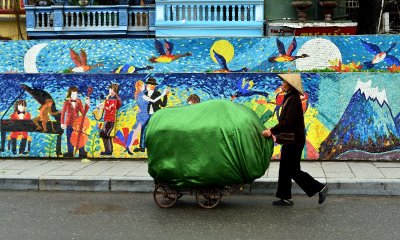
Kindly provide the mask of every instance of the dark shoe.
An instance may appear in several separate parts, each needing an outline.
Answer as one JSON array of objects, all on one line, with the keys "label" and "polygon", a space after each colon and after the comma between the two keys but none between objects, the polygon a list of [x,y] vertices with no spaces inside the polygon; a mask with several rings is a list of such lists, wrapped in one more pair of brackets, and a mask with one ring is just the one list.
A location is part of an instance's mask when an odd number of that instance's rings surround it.
[{"label": "dark shoe", "polygon": [[145,148],[136,148],[132,151],[137,152],[145,152]]},{"label": "dark shoe", "polygon": [[126,152],[130,155],[134,155],[133,154],[129,149],[130,148],[126,148],[125,151]]},{"label": "dark shoe", "polygon": [[68,158],[73,157],[73,154],[71,153],[65,153],[64,152],[63,157],[70,157]]},{"label": "dark shoe", "polygon": [[112,155],[112,152],[101,152],[100,155],[104,156],[105,155]]},{"label": "dark shoe", "polygon": [[325,201],[326,197],[327,197],[328,189],[327,185],[325,185],[325,187],[320,191],[318,195],[319,195],[319,198],[318,203],[321,204]]},{"label": "dark shoe", "polygon": [[87,158],[87,152],[83,152],[85,153],[79,154],[79,158]]},{"label": "dark shoe", "polygon": [[282,206],[291,206],[295,203],[290,199],[282,199],[275,201],[272,203],[273,205]]}]

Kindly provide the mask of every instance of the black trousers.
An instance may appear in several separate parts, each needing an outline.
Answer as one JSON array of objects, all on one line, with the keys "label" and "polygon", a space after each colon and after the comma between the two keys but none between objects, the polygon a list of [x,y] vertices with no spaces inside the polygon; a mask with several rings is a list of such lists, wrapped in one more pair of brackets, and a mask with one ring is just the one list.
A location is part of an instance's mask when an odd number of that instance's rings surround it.
[{"label": "black trousers", "polygon": [[[20,141],[19,154],[21,154],[25,153],[26,144],[27,142],[27,138],[22,138]],[[16,152],[17,139],[15,138],[11,138],[11,142],[12,152],[14,154],[16,154],[17,150]]]},{"label": "black trousers", "polygon": [[280,165],[279,172],[278,187],[276,197],[283,199],[291,199],[292,197],[291,193],[292,179],[301,187],[306,194],[310,197],[314,195],[323,189],[324,185],[316,180],[311,176],[307,173],[301,170],[300,163],[301,155],[304,145],[302,144],[286,144],[282,145]]},{"label": "black trousers", "polygon": [[113,151],[113,146],[112,141],[113,135],[111,138],[111,131],[113,130],[115,123],[116,122],[106,122],[108,121],[104,122],[103,128],[100,130],[100,134],[99,134],[103,141],[104,147],[106,153],[112,153]]}]

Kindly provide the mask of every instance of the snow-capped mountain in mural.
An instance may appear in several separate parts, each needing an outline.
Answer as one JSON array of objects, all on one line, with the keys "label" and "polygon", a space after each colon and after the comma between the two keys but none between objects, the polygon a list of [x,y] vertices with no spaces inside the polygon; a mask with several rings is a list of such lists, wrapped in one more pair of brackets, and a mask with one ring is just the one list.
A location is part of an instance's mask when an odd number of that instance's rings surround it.
[{"label": "snow-capped mountain in mural", "polygon": [[397,127],[398,134],[400,135],[400,112],[395,118],[394,120]]},{"label": "snow-capped mountain in mural", "polygon": [[378,87],[372,87],[372,81],[363,82],[358,79],[354,93],[348,105],[341,118],[329,135],[320,146],[320,159],[348,158],[348,156],[360,158],[352,151],[356,152],[360,155],[367,155],[370,153],[382,153],[398,149],[395,154],[400,154],[399,134],[386,94],[385,90],[379,91]]}]

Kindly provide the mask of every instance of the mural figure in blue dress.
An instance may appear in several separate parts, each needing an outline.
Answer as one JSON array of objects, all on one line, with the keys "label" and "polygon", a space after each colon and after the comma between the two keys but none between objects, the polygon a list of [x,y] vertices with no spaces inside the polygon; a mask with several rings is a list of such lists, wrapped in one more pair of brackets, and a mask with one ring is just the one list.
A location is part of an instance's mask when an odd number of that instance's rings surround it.
[{"label": "mural figure in blue dress", "polygon": [[127,150],[128,154],[132,155],[133,154],[131,150],[130,149],[132,145],[135,145],[139,143],[139,141],[138,136],[146,122],[149,120],[150,116],[147,110],[149,103],[144,97],[145,95],[144,96],[145,85],[143,81],[139,80],[135,83],[135,90],[134,97],[136,101],[136,105],[138,106],[138,112],[136,116],[136,121],[132,129],[133,131],[133,140],[131,146],[127,146]]}]

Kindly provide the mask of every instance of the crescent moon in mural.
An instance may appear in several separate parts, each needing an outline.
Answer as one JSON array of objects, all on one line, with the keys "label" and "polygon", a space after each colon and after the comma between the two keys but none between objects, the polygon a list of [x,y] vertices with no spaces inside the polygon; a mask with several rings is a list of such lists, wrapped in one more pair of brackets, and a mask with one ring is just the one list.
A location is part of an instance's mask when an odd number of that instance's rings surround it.
[{"label": "crescent moon in mural", "polygon": [[28,50],[25,55],[24,60],[24,69],[26,73],[38,73],[38,71],[36,63],[37,57],[41,50],[49,44],[47,43],[43,43],[35,45]]},{"label": "crescent moon in mural", "polygon": [[297,70],[304,71],[302,70],[325,69],[330,67],[331,65],[330,61],[334,61],[338,60],[342,61],[342,56],[340,51],[338,47],[334,43],[329,40],[321,38],[317,38],[308,41],[304,43],[298,51],[297,55],[307,54],[310,57],[297,59],[295,63]]}]

